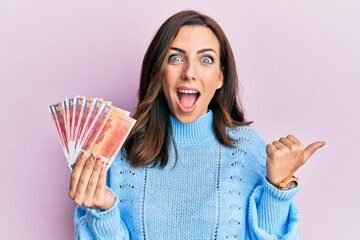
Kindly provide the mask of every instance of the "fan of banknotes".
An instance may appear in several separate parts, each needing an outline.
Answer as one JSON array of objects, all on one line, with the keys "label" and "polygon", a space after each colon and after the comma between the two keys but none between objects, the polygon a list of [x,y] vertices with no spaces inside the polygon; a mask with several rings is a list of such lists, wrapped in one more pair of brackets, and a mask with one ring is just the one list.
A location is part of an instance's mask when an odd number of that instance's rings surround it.
[{"label": "fan of banknotes", "polygon": [[73,169],[75,162],[80,154],[84,153],[88,156],[93,155],[100,158],[109,167],[119,151],[130,132],[136,121],[129,116],[129,112],[113,106],[109,102],[99,98],[90,98],[75,96],[75,97],[66,99],[49,106],[49,111],[55,127],[70,169]]}]

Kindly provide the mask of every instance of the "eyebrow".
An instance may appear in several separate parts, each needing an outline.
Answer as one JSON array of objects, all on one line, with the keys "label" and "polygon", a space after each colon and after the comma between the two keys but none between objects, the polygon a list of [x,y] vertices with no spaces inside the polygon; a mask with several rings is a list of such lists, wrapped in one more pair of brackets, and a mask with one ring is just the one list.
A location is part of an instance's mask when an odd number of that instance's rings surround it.
[{"label": "eyebrow", "polygon": [[[217,55],[218,55],[216,51],[211,48],[205,48],[200,50],[199,51],[198,49],[197,54],[205,53],[203,52],[211,51],[215,53]],[[180,48],[174,47],[170,47],[171,50],[174,50],[180,52],[184,54],[186,54],[186,51]]]}]

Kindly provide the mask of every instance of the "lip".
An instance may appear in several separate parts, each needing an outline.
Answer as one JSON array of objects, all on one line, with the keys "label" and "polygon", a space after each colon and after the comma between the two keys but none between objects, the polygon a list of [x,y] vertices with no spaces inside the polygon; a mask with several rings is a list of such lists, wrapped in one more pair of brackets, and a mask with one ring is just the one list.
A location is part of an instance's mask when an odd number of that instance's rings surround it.
[{"label": "lip", "polygon": [[180,101],[178,97],[176,98],[177,104],[181,112],[185,113],[189,113],[193,112],[196,107],[201,94],[199,90],[195,88],[183,86],[176,88],[176,96],[178,96],[178,92],[182,90],[185,90],[197,92],[198,96],[196,101],[194,105],[190,108],[184,108],[180,103]]},{"label": "lip", "polygon": [[197,88],[192,88],[184,86],[182,86],[178,88],[177,87],[176,91],[185,90],[189,90],[197,92],[199,94],[200,94],[199,90],[195,89]]}]

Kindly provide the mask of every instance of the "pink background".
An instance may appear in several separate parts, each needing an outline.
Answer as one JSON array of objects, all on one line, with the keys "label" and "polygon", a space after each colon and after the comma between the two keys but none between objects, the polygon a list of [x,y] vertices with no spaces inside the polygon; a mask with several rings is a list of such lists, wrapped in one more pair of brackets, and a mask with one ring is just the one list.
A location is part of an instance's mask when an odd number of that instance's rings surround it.
[{"label": "pink background", "polygon": [[1,109],[0,131],[1,165],[0,230],[2,239],[73,239],[73,205],[68,197],[69,171],[47,109],[48,104],[79,94],[91,97],[102,97],[112,101],[114,105],[130,110],[135,106],[141,60],[153,35],[163,21],[175,12],[185,9],[195,9],[214,17],[227,33],[236,57],[240,77],[244,90],[243,99],[248,118],[255,121],[254,126],[267,143],[289,133],[296,134],[306,145],[316,140],[326,140],[328,145],[315,154],[297,174],[300,178],[301,189],[296,198],[300,209],[302,239],[352,239],[358,235],[358,216],[360,212],[359,175],[360,159],[358,154],[360,130],[360,99],[359,95],[360,63],[360,5],[359,1],[312,0],[286,1],[186,1],[98,1],[0,0],[0,93],[4,102]]}]

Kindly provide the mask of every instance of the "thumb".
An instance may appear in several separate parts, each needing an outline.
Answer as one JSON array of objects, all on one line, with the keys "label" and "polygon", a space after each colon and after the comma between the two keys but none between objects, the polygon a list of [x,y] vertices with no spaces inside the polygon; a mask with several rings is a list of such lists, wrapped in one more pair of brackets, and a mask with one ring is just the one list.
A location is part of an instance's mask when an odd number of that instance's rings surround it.
[{"label": "thumb", "polygon": [[324,141],[319,141],[315,142],[307,146],[304,151],[304,162],[306,162],[314,152],[325,145],[327,143]]}]

